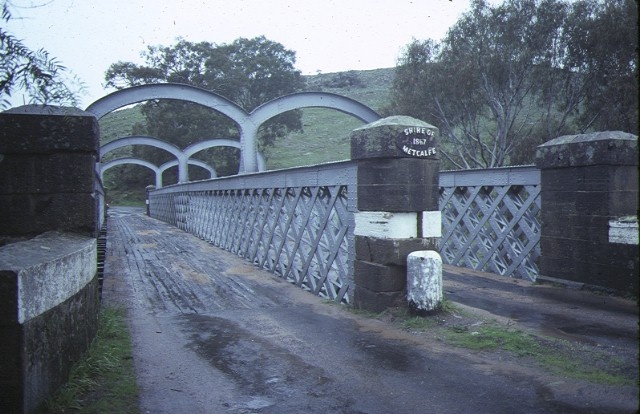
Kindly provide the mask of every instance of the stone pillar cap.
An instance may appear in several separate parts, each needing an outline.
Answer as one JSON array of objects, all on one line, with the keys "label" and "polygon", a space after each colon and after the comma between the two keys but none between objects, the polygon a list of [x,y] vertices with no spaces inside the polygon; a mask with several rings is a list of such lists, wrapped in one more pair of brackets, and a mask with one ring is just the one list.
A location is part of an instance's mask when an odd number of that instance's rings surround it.
[{"label": "stone pillar cap", "polygon": [[585,134],[567,135],[561,136],[546,142],[538,147],[545,147],[555,145],[566,145],[584,142],[589,142],[607,140],[624,140],[637,141],[638,137],[633,134],[620,131],[604,131],[600,132],[597,132]]},{"label": "stone pillar cap", "polygon": [[423,121],[407,116],[391,116],[373,122],[353,130],[350,137],[351,141],[351,159],[355,160],[375,158],[405,158],[438,159],[438,139],[439,131],[437,127]]},{"label": "stone pillar cap", "polygon": [[384,118],[378,120],[355,129],[354,131],[379,127],[384,126],[410,126],[430,128],[436,128],[436,127],[428,123],[418,119],[409,116],[397,115]]},{"label": "stone pillar cap", "polygon": [[45,105],[25,105],[0,112],[0,154],[44,154],[56,152],[91,152],[98,156],[100,146],[98,121],[94,114],[72,107],[61,107]]},{"label": "stone pillar cap", "polygon": [[638,165],[638,137],[634,134],[618,131],[604,131],[586,134],[560,136],[537,147],[536,156],[536,166],[541,169],[597,165]]},{"label": "stone pillar cap", "polygon": [[77,116],[95,116],[93,113],[87,112],[75,107],[64,107],[48,105],[23,105],[17,107],[11,108],[4,111],[1,113],[10,114],[41,115]]}]

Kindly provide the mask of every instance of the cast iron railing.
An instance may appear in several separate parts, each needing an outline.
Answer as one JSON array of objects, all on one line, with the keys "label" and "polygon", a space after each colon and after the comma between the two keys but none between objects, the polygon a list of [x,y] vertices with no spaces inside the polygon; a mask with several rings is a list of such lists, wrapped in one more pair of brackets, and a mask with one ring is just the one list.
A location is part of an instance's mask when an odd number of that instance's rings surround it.
[{"label": "cast iron railing", "polygon": [[163,188],[152,193],[150,203],[150,215],[174,225],[247,260],[311,292],[335,301],[348,303],[352,275],[354,203],[349,197],[349,189],[355,185],[355,163],[343,162],[310,167],[236,176]]},{"label": "cast iron railing", "polygon": [[540,255],[540,171],[533,166],[490,169],[453,171],[441,171],[440,176],[440,206],[443,224],[441,246],[441,255],[444,263],[519,278],[535,280],[538,274],[538,259]]},{"label": "cast iron railing", "polygon": [[[350,303],[349,289],[352,284],[354,249],[354,226],[356,170],[353,161],[227,177],[166,187],[152,192],[150,199],[150,215],[172,224],[245,259],[315,294],[340,302]],[[535,281],[538,274],[540,223],[540,172],[533,166],[483,170],[443,171],[440,175],[440,206],[443,226],[440,246],[443,263]]]}]

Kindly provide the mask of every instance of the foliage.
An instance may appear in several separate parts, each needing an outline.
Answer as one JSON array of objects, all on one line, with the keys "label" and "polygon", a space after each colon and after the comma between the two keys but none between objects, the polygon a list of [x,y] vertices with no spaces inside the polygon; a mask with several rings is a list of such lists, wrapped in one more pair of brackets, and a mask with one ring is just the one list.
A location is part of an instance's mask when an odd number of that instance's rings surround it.
[{"label": "foliage", "polygon": [[340,72],[332,74],[328,77],[322,80],[320,84],[321,87],[332,88],[348,88],[355,87],[360,88],[364,87],[363,82],[359,77],[357,71],[348,71],[346,72]]},{"label": "foliage", "polygon": [[[76,93],[68,86],[75,83],[64,78],[68,71],[60,62],[43,49],[34,51],[25,46],[22,41],[0,26],[0,110],[11,106],[10,98],[16,92],[25,94],[29,98],[28,104],[60,104],[77,105]],[[2,3],[0,22],[8,23],[12,16],[10,10],[11,3],[6,0]]]},{"label": "foliage", "polygon": [[135,376],[131,352],[131,340],[125,321],[124,310],[117,308],[107,307],[101,311],[97,335],[84,358],[73,367],[69,380],[55,396],[48,401],[41,413],[51,414],[75,412],[90,413],[112,413],[121,412],[133,413],[137,412],[138,389]]},{"label": "foliage", "polygon": [[[107,85],[119,88],[152,83],[167,82],[187,84],[209,90],[223,96],[249,111],[270,100],[302,89],[304,84],[300,72],[294,68],[295,52],[285,49],[281,44],[270,41],[262,36],[251,39],[240,38],[229,44],[218,45],[208,42],[193,43],[179,38],[174,46],[151,46],[142,54],[146,65],[138,65],[128,62],[118,62],[111,65],[105,76]],[[223,138],[239,139],[239,131],[232,120],[208,108],[182,101],[154,100],[143,105],[142,110],[147,122],[145,127],[139,126],[137,132],[165,140],[182,148],[204,139]],[[275,140],[289,132],[301,129],[300,112],[291,111],[273,118],[262,125],[259,132],[259,144],[263,149],[273,144]],[[219,175],[235,174],[238,170],[239,160],[237,149],[217,148],[198,155],[204,161],[214,164]],[[154,149],[136,148],[134,155],[144,158],[159,165],[170,158]]]},{"label": "foliage", "polygon": [[501,5],[492,6],[483,0],[473,0],[471,9],[450,30],[442,42],[414,40],[407,48],[400,60],[393,86],[391,111],[420,118],[439,126],[441,133],[443,154],[450,168],[496,167],[532,161],[535,146],[553,137],[568,133],[579,133],[595,129],[620,129],[637,134],[637,6],[633,0],[618,0],[606,3],[595,0],[579,0],[572,3],[560,0],[507,0]]},{"label": "foliage", "polygon": [[584,112],[580,114],[581,125],[597,130],[620,130],[638,135],[638,13],[637,2],[633,0],[612,0],[600,2],[593,0],[576,2],[568,19],[567,34],[571,41],[567,45],[568,65],[577,72],[592,75],[592,86],[585,91]]}]

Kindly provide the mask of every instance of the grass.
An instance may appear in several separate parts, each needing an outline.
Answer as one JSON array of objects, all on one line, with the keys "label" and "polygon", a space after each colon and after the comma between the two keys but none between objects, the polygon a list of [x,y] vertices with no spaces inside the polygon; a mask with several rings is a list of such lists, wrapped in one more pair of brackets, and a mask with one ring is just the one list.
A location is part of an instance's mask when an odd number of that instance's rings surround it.
[{"label": "grass", "polygon": [[452,345],[468,349],[483,351],[506,351],[519,357],[530,357],[557,375],[584,381],[606,385],[633,385],[634,380],[622,374],[616,372],[621,368],[621,362],[619,358],[588,349],[578,349],[573,345],[566,341],[548,338],[540,338],[522,331],[506,327],[493,323],[475,327],[453,327],[445,328],[443,332],[443,340]]},{"label": "grass", "polygon": [[[636,384],[634,380],[621,374],[612,373],[591,365],[569,355],[564,354],[543,353],[545,354],[536,355],[536,359],[552,370],[556,374],[584,381],[606,385],[621,386],[628,386]],[[608,360],[609,365],[613,367],[617,366],[616,358],[603,356]]]},{"label": "grass", "polygon": [[579,345],[563,340],[535,335],[501,324],[494,320],[485,320],[458,306],[445,298],[440,312],[427,317],[417,316],[402,308],[375,313],[352,309],[351,311],[364,317],[379,319],[393,323],[409,331],[429,334],[438,340],[455,347],[488,353],[505,352],[516,358],[522,358],[524,363],[533,363],[558,376],[598,384],[618,386],[634,385],[637,380],[629,370],[623,358],[605,353],[592,347]]},{"label": "grass", "polygon": [[479,326],[471,328],[467,327],[462,328],[456,327],[448,328],[444,331],[447,342],[460,347],[477,350],[495,350],[500,349],[512,352],[519,356],[536,355],[541,352],[539,344],[534,340],[532,336],[517,330],[508,329],[494,325],[488,325],[486,326]]},{"label": "grass", "polygon": [[[350,135],[353,130],[364,124],[355,118],[335,110],[324,108],[307,108],[302,110],[303,133],[292,133],[278,140],[266,153],[268,169],[276,169],[315,164],[350,159]],[[327,80],[337,75],[335,74],[323,74],[307,77],[307,90],[312,91],[319,91],[339,94],[356,100],[379,112],[389,103],[389,95],[395,68],[387,68],[365,71],[353,71],[362,82],[360,86],[333,88],[325,86]]]},{"label": "grass", "polygon": [[138,413],[138,388],[136,383],[131,350],[131,341],[124,317],[124,310],[117,308],[106,307],[101,311],[97,335],[83,359],[73,367],[68,383],[53,397],[46,404],[41,414],[84,413],[121,413],[133,414]]},{"label": "grass", "polygon": [[113,140],[131,135],[132,128],[136,123],[140,123],[144,124],[147,121],[141,111],[141,107],[136,105],[120,110],[112,112],[101,118],[99,122],[101,134],[101,144],[103,145]]}]

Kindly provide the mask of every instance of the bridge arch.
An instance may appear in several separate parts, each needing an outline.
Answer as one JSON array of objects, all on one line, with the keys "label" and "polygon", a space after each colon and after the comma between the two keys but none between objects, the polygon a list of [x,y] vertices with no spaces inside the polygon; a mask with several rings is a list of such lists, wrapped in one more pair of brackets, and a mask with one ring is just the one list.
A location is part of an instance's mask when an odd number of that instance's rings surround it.
[{"label": "bridge arch", "polygon": [[85,110],[94,114],[98,119],[115,110],[132,104],[154,99],[169,99],[186,101],[196,103],[215,110],[225,115],[239,123],[248,117],[247,113],[239,106],[226,98],[207,90],[189,85],[172,83],[163,83],[161,84],[152,84],[137,86],[119,90],[103,97],[88,106]]},{"label": "bridge arch", "polygon": [[[154,137],[144,136],[130,136],[116,139],[104,145],[100,149],[100,155],[101,157],[110,152],[123,147],[133,145],[146,145],[151,146],[165,150],[175,156],[179,171],[179,182],[189,182],[187,166],[188,164],[201,166],[208,170],[208,166],[205,162],[201,165],[190,158],[194,154],[205,149],[222,146],[226,146],[239,148],[242,152],[241,143],[236,140],[223,138],[216,138],[198,142],[189,146],[183,150],[176,146]],[[262,153],[258,152],[256,156],[257,160],[258,171],[264,171],[266,168],[266,161]],[[213,173],[217,175],[214,169]]]},{"label": "bridge arch", "polygon": [[[311,107],[320,107],[334,109],[353,116],[366,123],[374,122],[381,118],[374,110],[363,104],[345,96],[324,92],[303,92],[282,96],[272,100],[258,107],[249,114],[242,108],[226,98],[209,91],[194,86],[172,83],[161,83],[157,84],[142,85],[119,90],[99,99],[87,107],[86,111],[92,113],[99,119],[110,112],[128,105],[153,99],[176,99],[196,103],[207,107],[219,112],[235,121],[240,131],[240,157],[241,161],[240,170],[244,172],[253,172],[258,171],[258,157],[257,142],[258,130],[265,121],[279,114],[295,109]],[[180,182],[189,178],[182,176]]]},{"label": "bridge arch", "polygon": [[[178,161],[176,160],[169,161],[163,164],[159,167],[152,163],[135,157],[124,157],[122,158],[112,160],[100,166],[100,174],[101,180],[104,180],[104,173],[108,170],[116,166],[130,164],[140,165],[150,169],[155,173],[155,184],[156,188],[161,188],[163,185],[162,174],[168,169],[178,165]],[[211,178],[217,177],[217,173],[215,169],[208,164],[199,160],[192,160],[188,160],[188,164],[198,166],[205,169],[209,172]]]},{"label": "bridge arch", "polygon": [[174,155],[178,160],[183,152],[179,147],[157,138],[146,136],[130,136],[116,139],[100,147],[100,155],[101,157],[112,151],[126,146],[139,145],[146,145],[151,146],[165,150],[173,155]]},{"label": "bridge arch", "polygon": [[142,166],[147,168],[151,170],[155,173],[155,184],[157,188],[161,188],[162,184],[160,173],[158,167],[154,164],[150,162],[136,158],[132,157],[122,157],[124,158],[115,159],[108,162],[100,166],[100,178],[104,183],[104,173],[108,170],[114,167],[121,165],[133,164]]},{"label": "bridge arch", "polygon": [[250,115],[256,124],[260,125],[269,119],[275,116],[288,111],[298,109],[309,107],[314,107],[334,109],[354,117],[366,123],[370,123],[381,119],[381,116],[371,108],[353,99],[340,95],[324,92],[300,92],[282,96],[257,107]]},{"label": "bridge arch", "polygon": [[[213,109],[227,116],[237,123],[240,132],[241,172],[253,172],[258,171],[257,139],[259,127],[267,120],[279,114],[295,109],[307,107],[323,107],[337,110],[353,116],[367,123],[373,122],[381,118],[375,111],[358,101],[339,95],[323,92],[302,92],[283,96],[270,101],[258,107],[249,114],[245,110],[226,98],[209,91],[189,85],[167,83],[163,84],[152,84],[132,87],[114,92],[98,100],[87,107],[86,111],[93,113],[96,117],[100,118],[117,109],[128,105],[152,99],[172,99],[193,102]],[[179,182],[185,182],[189,177],[182,176]],[[184,161],[179,158],[179,163],[184,166]]]},{"label": "bridge arch", "polygon": [[[184,154],[189,158],[195,154],[205,149],[216,147],[233,147],[242,150],[241,143],[236,140],[224,138],[215,138],[198,142],[190,145],[183,150]],[[261,152],[257,152],[257,163],[258,171],[266,171],[266,160]]]}]

